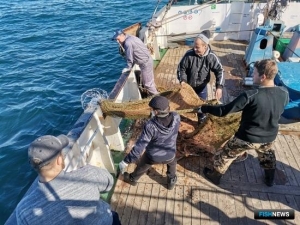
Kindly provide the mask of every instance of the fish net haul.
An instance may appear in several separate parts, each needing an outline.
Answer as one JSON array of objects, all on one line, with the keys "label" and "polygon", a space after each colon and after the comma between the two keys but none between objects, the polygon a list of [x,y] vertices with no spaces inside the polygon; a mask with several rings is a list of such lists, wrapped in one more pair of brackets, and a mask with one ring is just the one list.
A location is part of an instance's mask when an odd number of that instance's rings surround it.
[{"label": "fish net haul", "polygon": [[[207,101],[201,100],[190,86],[185,84],[178,88],[173,90],[162,92],[160,95],[164,96],[169,99],[171,111],[175,111],[181,115],[181,122],[177,142],[177,157],[197,156],[206,153],[214,153],[219,150],[222,145],[235,133],[238,128],[241,117],[241,113],[236,113],[230,114],[224,117],[218,117],[208,114],[205,122],[198,126],[197,115],[196,114],[198,107],[204,104],[218,104],[217,100],[213,100]],[[103,113],[107,116],[119,117],[123,118],[141,120],[149,118],[150,114],[150,108],[148,105],[151,98],[120,103],[116,103],[107,99],[100,100],[100,105]]]}]

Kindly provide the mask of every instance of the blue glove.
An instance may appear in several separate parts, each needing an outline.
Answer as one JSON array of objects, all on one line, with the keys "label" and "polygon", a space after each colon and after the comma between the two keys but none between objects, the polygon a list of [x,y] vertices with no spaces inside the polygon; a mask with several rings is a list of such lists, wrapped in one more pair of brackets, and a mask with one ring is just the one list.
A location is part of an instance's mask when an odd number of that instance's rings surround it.
[{"label": "blue glove", "polygon": [[128,165],[128,164],[123,161],[122,160],[119,164],[119,168],[121,173],[124,174],[125,171]]}]

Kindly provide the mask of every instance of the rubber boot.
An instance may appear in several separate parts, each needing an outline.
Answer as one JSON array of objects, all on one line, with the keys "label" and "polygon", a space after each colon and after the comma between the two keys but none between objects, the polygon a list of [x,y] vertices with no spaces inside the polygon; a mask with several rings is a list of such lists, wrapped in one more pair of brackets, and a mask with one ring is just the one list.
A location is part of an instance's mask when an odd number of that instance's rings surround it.
[{"label": "rubber boot", "polygon": [[126,172],[124,172],[123,177],[123,181],[130,184],[130,185],[135,186],[137,185],[137,182],[135,181],[134,180],[131,175],[132,174],[130,174]]},{"label": "rubber boot", "polygon": [[206,178],[212,182],[213,183],[217,185],[221,184],[220,183],[220,180],[222,176],[223,175],[215,170],[212,170],[206,167],[205,167],[203,171],[204,174]]},{"label": "rubber boot", "polygon": [[275,173],[275,169],[264,169],[265,173],[265,184],[270,187],[274,185],[274,179]]},{"label": "rubber boot", "polygon": [[177,181],[177,176],[173,177],[175,178],[169,178],[168,176],[167,181],[167,188],[168,190],[172,190],[174,187]]}]

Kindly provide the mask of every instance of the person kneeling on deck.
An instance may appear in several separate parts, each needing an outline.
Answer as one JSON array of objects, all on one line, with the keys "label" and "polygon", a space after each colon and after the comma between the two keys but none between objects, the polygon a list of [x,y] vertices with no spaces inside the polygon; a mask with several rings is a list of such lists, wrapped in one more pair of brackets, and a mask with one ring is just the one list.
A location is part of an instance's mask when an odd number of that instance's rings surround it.
[{"label": "person kneeling on deck", "polygon": [[16,210],[15,221],[8,224],[52,225],[57,224],[83,224],[92,225],[90,224],[106,225],[111,224],[120,225],[118,214],[111,211],[109,204],[100,199],[100,192],[108,192],[113,186],[114,180],[111,174],[105,169],[89,165],[84,166],[76,170],[69,172],[63,170],[65,167],[63,149],[68,146],[69,142],[68,136],[62,135],[56,136],[47,135],[38,138],[31,143],[28,150],[28,155],[30,164],[38,173],[38,179],[36,179],[24,197],[17,206]]},{"label": "person kneeling on deck", "polygon": [[206,178],[215,184],[219,184],[222,176],[227,170],[233,161],[247,150],[254,149],[256,150],[260,164],[264,168],[265,174],[265,184],[268,186],[273,186],[276,164],[275,152],[272,148],[273,142],[276,138],[279,127],[278,123],[281,115],[289,101],[288,90],[283,87],[278,87],[274,85],[274,79],[278,71],[278,69],[275,61],[267,59],[259,61],[254,64],[254,70],[253,74],[254,84],[258,85],[258,88],[253,90],[247,90],[230,103],[223,105],[202,105],[198,111],[202,113],[209,113],[215,116],[223,117],[230,113],[242,111],[240,126],[234,136],[226,143],[221,152],[214,156],[213,169],[205,167],[203,172]]},{"label": "person kneeling on deck", "polygon": [[[173,189],[177,180],[176,171],[176,166],[177,162],[176,157],[176,141],[180,124],[180,116],[175,112],[170,112],[169,102],[168,99],[162,96],[154,96],[149,103],[151,110],[152,118],[146,122],[142,132],[135,145],[130,152],[119,165],[121,173],[124,174],[124,181],[132,185],[136,185],[139,178],[150,169],[151,165],[156,164],[167,164],[167,187],[169,190]],[[137,165],[133,173],[128,173],[124,171],[129,163],[133,163],[138,161]],[[145,148],[145,152],[141,157],[141,154]]]}]

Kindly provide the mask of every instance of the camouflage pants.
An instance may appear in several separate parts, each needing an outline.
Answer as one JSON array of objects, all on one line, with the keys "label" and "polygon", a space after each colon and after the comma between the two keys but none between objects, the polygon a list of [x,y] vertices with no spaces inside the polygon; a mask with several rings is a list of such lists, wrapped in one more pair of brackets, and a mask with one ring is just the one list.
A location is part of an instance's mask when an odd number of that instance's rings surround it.
[{"label": "camouflage pants", "polygon": [[213,166],[215,170],[222,174],[226,174],[225,173],[231,164],[236,158],[244,153],[248,150],[253,149],[255,149],[258,155],[258,159],[260,163],[260,166],[265,169],[274,169],[276,166],[276,159],[274,150],[272,148],[273,142],[267,143],[253,143],[247,142],[237,138],[238,137],[232,137],[225,145],[222,149],[222,151],[218,153],[214,156],[214,159]]}]

